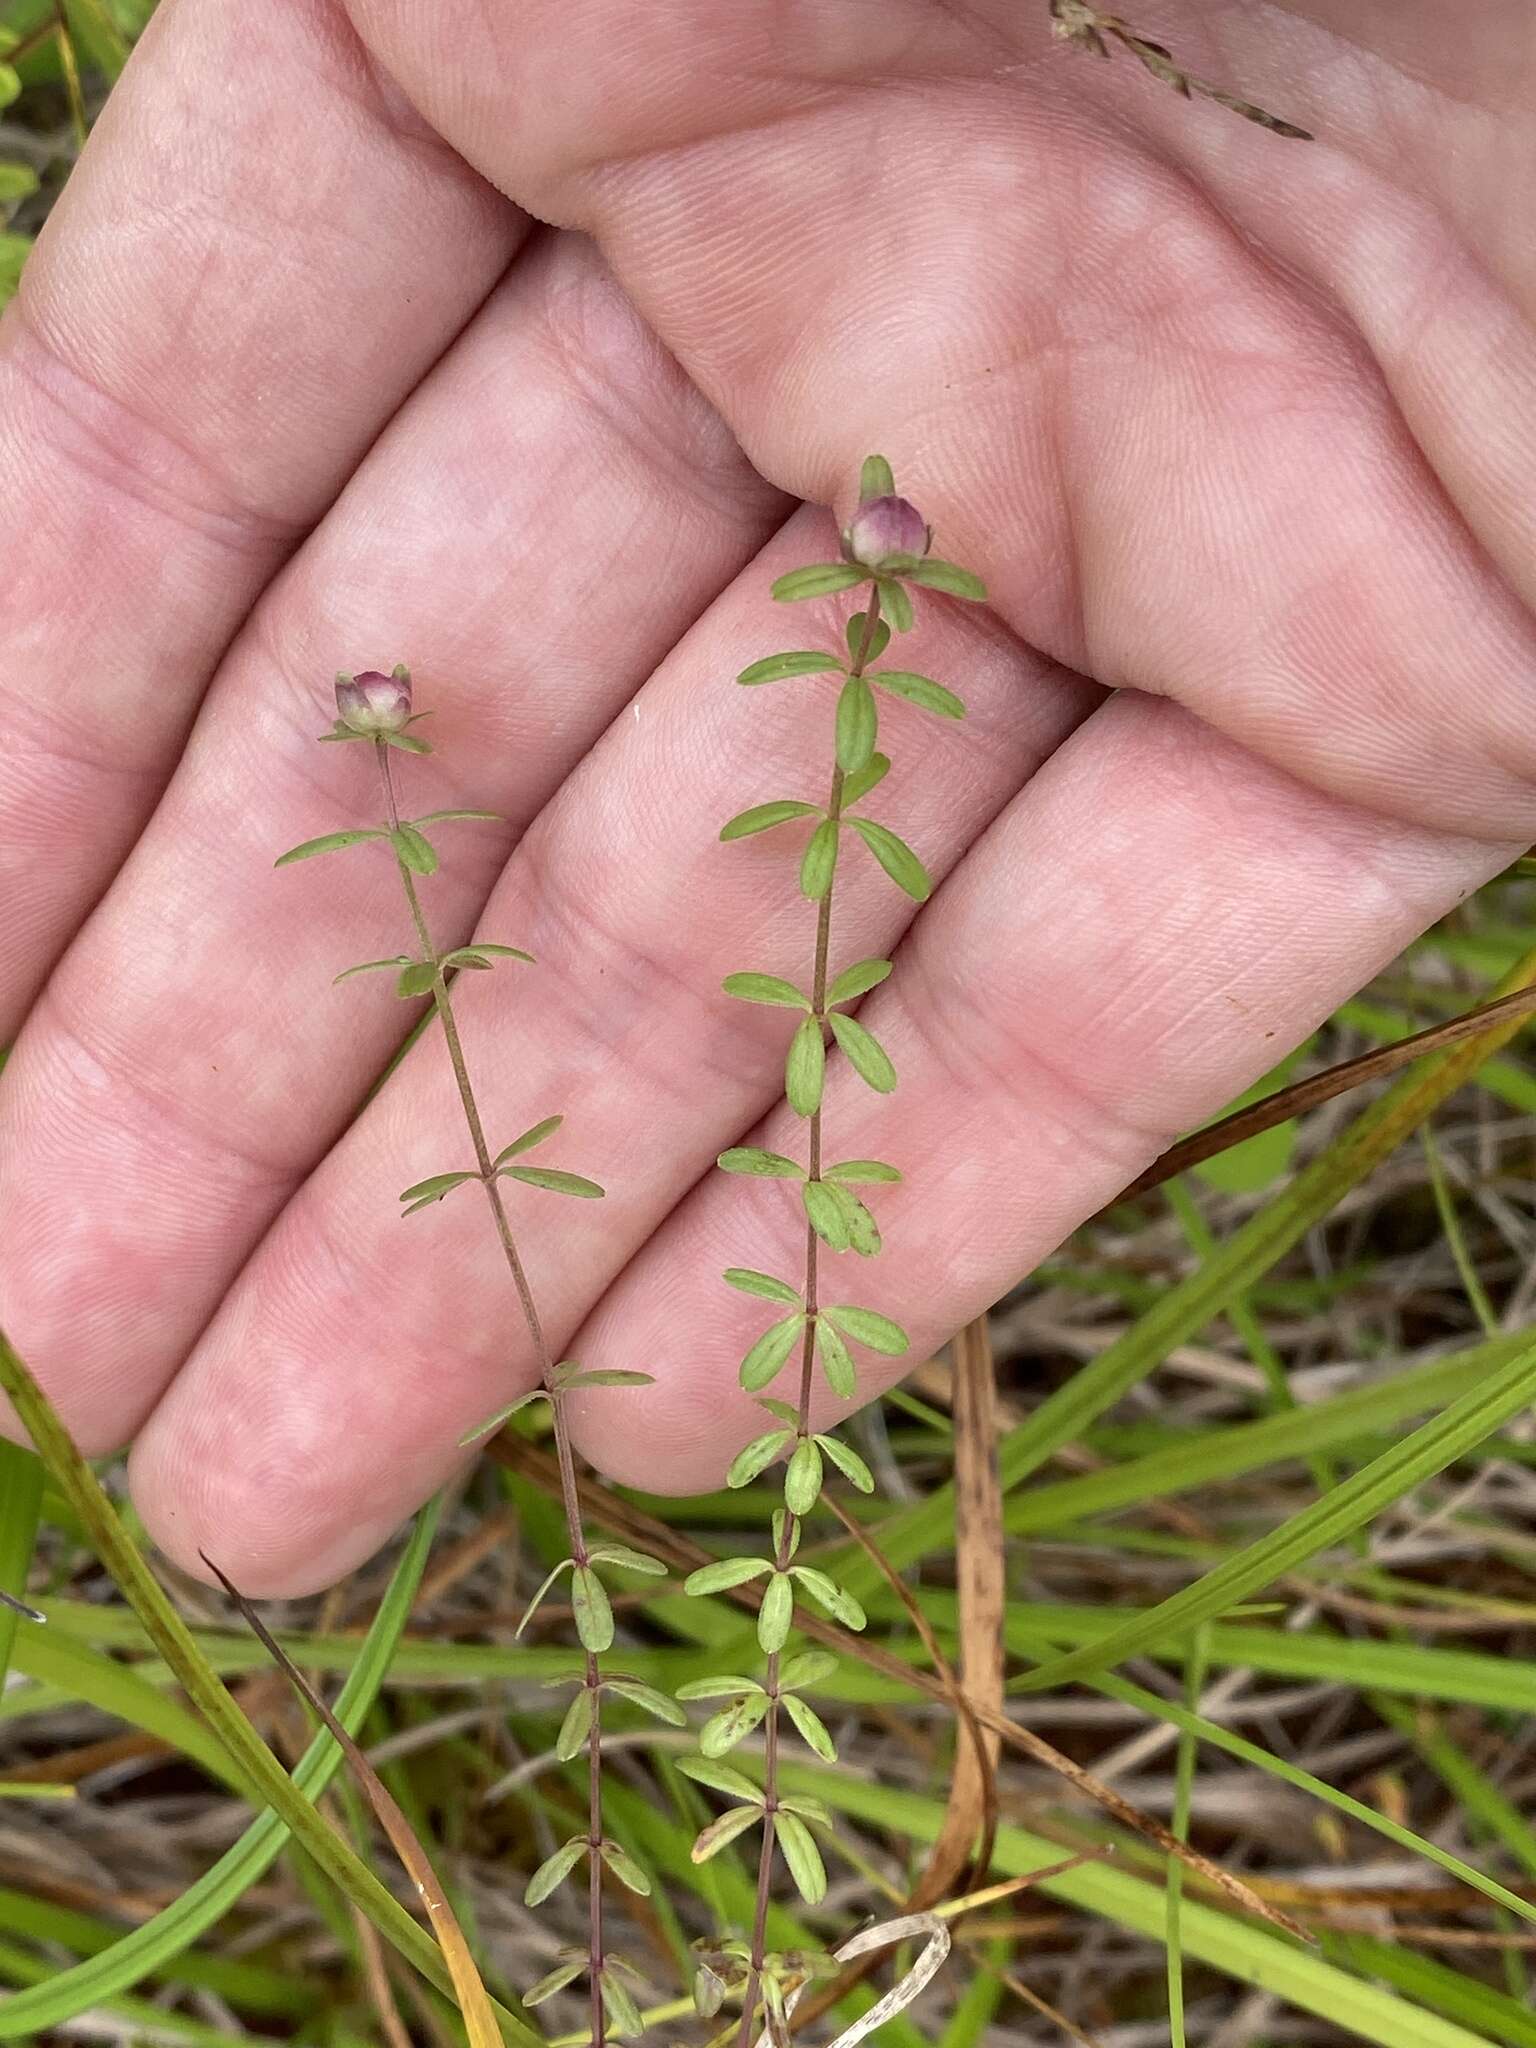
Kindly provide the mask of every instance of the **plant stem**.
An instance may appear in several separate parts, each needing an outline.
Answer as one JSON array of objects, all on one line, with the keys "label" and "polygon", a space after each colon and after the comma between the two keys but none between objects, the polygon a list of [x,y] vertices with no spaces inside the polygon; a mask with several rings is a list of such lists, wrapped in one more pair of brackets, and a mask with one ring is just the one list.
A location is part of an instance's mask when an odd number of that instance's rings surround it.
[{"label": "plant stem", "polygon": [[[562,1395],[557,1387],[554,1361],[505,1208],[458,1029],[447,978],[429,931],[412,874],[396,849],[397,865],[423,957],[433,968],[432,993],[482,1182],[505,1260],[514,1285],[551,1412],[560,1479],[562,1504],[572,1555],[578,1568],[588,1563],[574,1459]],[[583,1684],[591,1696],[588,1803],[589,1883],[589,1958],[592,2048],[605,2048],[605,2016],[601,1982],[605,1957],[602,1887],[601,1681],[597,1655],[586,1650]],[[390,830],[397,834],[400,822],[387,744],[374,742]]]},{"label": "plant stem", "polygon": [[[750,2048],[766,1948],[766,1920],[771,1897],[778,1799],[779,1693],[780,1652],[769,1655],[764,1681],[769,1703],[764,1723],[764,1824],[757,1879],[749,1968],[736,2048]],[[804,1299],[807,1315],[801,1361],[796,1430],[796,1446],[811,1437],[810,1408],[813,1385],[819,1273],[819,1238],[807,1222]],[[825,1031],[832,912],[836,869],[832,882],[818,904],[812,988],[812,1011]],[[879,587],[873,587],[849,675],[863,675],[880,617]],[[808,1182],[818,1182],[821,1176],[823,1124],[820,1104],[809,1119]],[[786,1511],[775,1557],[775,1570],[784,1571],[794,1551],[796,1520]],[[825,815],[835,824],[841,820],[845,779],[841,767],[834,768]]]}]

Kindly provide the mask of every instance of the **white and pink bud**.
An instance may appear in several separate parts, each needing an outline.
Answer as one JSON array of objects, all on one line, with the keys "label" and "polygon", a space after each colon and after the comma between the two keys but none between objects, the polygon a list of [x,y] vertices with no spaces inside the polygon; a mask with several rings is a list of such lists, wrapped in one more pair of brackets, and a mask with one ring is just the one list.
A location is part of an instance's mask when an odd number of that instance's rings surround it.
[{"label": "white and pink bud", "polygon": [[895,576],[910,572],[929,552],[932,540],[931,530],[911,502],[894,494],[869,499],[858,507],[842,537],[842,549],[845,560],[876,575]]},{"label": "white and pink bud", "polygon": [[411,686],[408,672],[403,667],[388,675],[373,670],[355,675],[339,674],[336,680],[335,690],[337,711],[341,723],[356,735],[375,737],[401,731],[411,718]]}]

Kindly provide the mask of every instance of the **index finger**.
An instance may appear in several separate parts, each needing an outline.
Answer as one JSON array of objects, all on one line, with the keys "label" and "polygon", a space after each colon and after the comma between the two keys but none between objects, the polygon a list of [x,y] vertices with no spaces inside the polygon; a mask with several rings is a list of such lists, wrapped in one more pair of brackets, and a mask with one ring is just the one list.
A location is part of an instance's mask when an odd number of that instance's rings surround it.
[{"label": "index finger", "polygon": [[377,431],[474,310],[518,247],[524,219],[432,134],[375,69],[337,6],[250,11],[231,0],[167,0],[135,53],[30,263],[0,330],[0,497],[6,579],[0,594],[0,726],[9,762],[0,790],[0,897],[9,913],[0,1042],[12,1035],[44,975],[128,849],[166,779],[212,668],[261,589],[329,503]]}]

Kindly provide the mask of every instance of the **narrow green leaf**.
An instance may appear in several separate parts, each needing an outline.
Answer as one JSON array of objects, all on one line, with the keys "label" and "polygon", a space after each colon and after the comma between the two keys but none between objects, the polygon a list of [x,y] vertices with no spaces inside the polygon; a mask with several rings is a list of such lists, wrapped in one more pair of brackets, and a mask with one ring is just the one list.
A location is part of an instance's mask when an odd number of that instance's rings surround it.
[{"label": "narrow green leaf", "polygon": [[604,1862],[628,1889],[639,1896],[649,1896],[652,1887],[649,1877],[631,1855],[620,1845],[606,1838],[602,1843],[600,1853]]},{"label": "narrow green leaf", "polygon": [[596,1183],[583,1177],[562,1171],[532,1167],[510,1167],[501,1170],[505,1176],[534,1187],[584,1199],[601,1199],[604,1195],[604,1189]]},{"label": "narrow green leaf", "polygon": [[932,885],[924,867],[910,847],[888,828],[870,819],[852,818],[848,820],[884,870],[899,887],[916,901],[923,902],[931,895]]},{"label": "narrow green leaf", "polygon": [[791,1692],[783,1696],[783,1704],[792,1722],[808,1746],[827,1763],[834,1763],[837,1759],[837,1752],[829,1732],[820,1718],[808,1704]]},{"label": "narrow green leaf", "polygon": [[633,1369],[601,1368],[576,1371],[562,1381],[560,1387],[561,1392],[582,1388],[650,1385],[655,1383],[655,1375]]},{"label": "narrow green leaf", "polygon": [[912,672],[898,671],[875,672],[869,679],[878,687],[937,715],[957,720],[966,717],[965,705],[957,695],[934,680]]},{"label": "narrow green leaf", "polygon": [[751,1693],[763,1693],[764,1688],[753,1678],[730,1674],[724,1674],[686,1683],[677,1688],[677,1699],[684,1701],[700,1701]]},{"label": "narrow green leaf", "polygon": [[433,751],[430,744],[413,735],[401,731],[385,733],[379,736],[383,743],[389,747],[415,755],[428,755]]},{"label": "narrow green leaf", "polygon": [[805,1170],[795,1162],[783,1156],[754,1147],[735,1147],[718,1156],[717,1165],[726,1172],[774,1178],[800,1180],[805,1178]]},{"label": "narrow green leaf", "polygon": [[398,1198],[402,1202],[417,1203],[440,1200],[451,1190],[464,1183],[478,1179],[478,1174],[466,1171],[437,1174],[415,1184],[403,1191]]},{"label": "narrow green leaf", "polygon": [[786,1060],[785,1093],[791,1108],[799,1115],[809,1117],[820,1107],[824,1082],[825,1050],[820,1022],[815,1017],[807,1017],[798,1026],[792,1038]]},{"label": "narrow green leaf", "polygon": [[561,1761],[570,1761],[584,1749],[591,1728],[593,1717],[593,1695],[584,1684],[571,1699],[556,1740],[556,1753]]},{"label": "narrow green leaf", "polygon": [[584,1957],[559,1964],[521,1995],[524,2007],[535,2008],[584,1975],[587,1965]]},{"label": "narrow green leaf", "polygon": [[798,1411],[794,1403],[768,1396],[758,1396],[756,1404],[788,1427],[794,1428],[798,1427]]},{"label": "narrow green leaf", "polygon": [[755,1342],[743,1358],[740,1369],[740,1383],[747,1392],[756,1392],[771,1383],[788,1359],[804,1326],[805,1318],[803,1312],[797,1312],[770,1326]]},{"label": "narrow green leaf", "polygon": [[831,1653],[819,1648],[798,1653],[783,1665],[780,1676],[781,1692],[788,1689],[817,1685],[832,1675],[839,1667],[839,1659]]},{"label": "narrow green leaf", "polygon": [[775,1833],[787,1866],[801,1895],[809,1905],[818,1905],[825,1896],[827,1885],[826,1873],[820,1853],[809,1830],[798,1816],[782,1808],[775,1817]]},{"label": "narrow green leaf", "polygon": [[848,1218],[835,1188],[819,1181],[807,1181],[802,1188],[802,1199],[808,1221],[816,1234],[836,1252],[849,1250],[850,1236]]},{"label": "narrow green leaf", "polygon": [[819,901],[828,894],[834,879],[840,841],[840,827],[833,820],[824,818],[816,828],[807,844],[801,863],[799,881],[802,894],[810,901]]},{"label": "narrow green leaf", "polygon": [[764,1654],[772,1655],[781,1650],[788,1637],[792,1622],[794,1598],[792,1581],[787,1573],[775,1571],[770,1576],[757,1617],[757,1637]]},{"label": "narrow green leaf", "polygon": [[560,1128],[564,1120],[563,1115],[558,1114],[546,1118],[526,1130],[498,1153],[493,1162],[493,1166],[500,1167],[508,1160],[536,1147]]},{"label": "narrow green leaf", "polygon": [[848,1628],[857,1631],[864,1629],[866,1617],[863,1607],[852,1595],[836,1585],[827,1574],[813,1567],[795,1565],[790,1567],[790,1573],[823,1608],[828,1614]]},{"label": "narrow green leaf", "polygon": [[891,1093],[897,1085],[896,1071],[888,1056],[870,1031],[856,1018],[837,1012],[829,1019],[835,1039],[861,1078],[873,1089],[881,1093]]},{"label": "narrow green leaf", "polygon": [[829,1006],[851,1001],[884,982],[892,972],[892,964],[887,960],[869,959],[855,964],[836,977],[828,988],[826,1000]]},{"label": "narrow green leaf", "polygon": [[784,1495],[787,1508],[799,1518],[810,1514],[820,1496],[823,1479],[822,1457],[815,1440],[805,1440],[798,1445],[786,1468]]},{"label": "narrow green leaf", "polygon": [[752,1440],[738,1453],[727,1471],[726,1484],[730,1489],[739,1489],[752,1483],[774,1460],[794,1433],[792,1429],[782,1428],[764,1434]]},{"label": "narrow green leaf", "polygon": [[836,656],[819,650],[782,652],[757,661],[739,673],[737,680],[740,685],[753,686],[789,678],[842,669],[842,664]]},{"label": "narrow green leaf", "polygon": [[717,1561],[697,1569],[684,1581],[684,1592],[694,1597],[714,1594],[747,1582],[771,1570],[771,1561],[764,1558],[739,1557]]},{"label": "narrow green leaf", "polygon": [[[861,609],[852,614],[847,622],[846,637],[850,658],[856,661],[863,647],[866,613]],[[868,647],[863,650],[865,662],[877,660],[884,651],[891,638],[891,629],[882,619],[875,624]]]},{"label": "narrow green leaf", "polygon": [[818,806],[796,800],[777,800],[750,808],[736,815],[721,828],[719,836],[722,841],[731,841],[755,835],[796,819],[817,814]]},{"label": "narrow green leaf", "polygon": [[835,744],[837,764],[845,775],[855,774],[867,766],[874,753],[878,727],[878,715],[873,693],[867,680],[861,675],[850,675],[840,691],[836,715]]},{"label": "narrow green leaf", "polygon": [[679,1759],[677,1767],[684,1775],[730,1798],[746,1801],[760,1807],[763,1800],[762,1789],[734,1767],[707,1758],[689,1756]]},{"label": "narrow green leaf", "polygon": [[879,1161],[864,1159],[856,1159],[837,1163],[823,1168],[822,1176],[825,1180],[846,1185],[865,1184],[893,1184],[901,1181],[903,1175],[895,1167]]},{"label": "narrow green leaf", "polygon": [[704,1756],[714,1758],[725,1755],[757,1727],[764,1718],[769,1702],[765,1692],[759,1690],[741,1698],[730,1707],[713,1716],[699,1731],[699,1744]]},{"label": "narrow green leaf", "polygon": [[910,572],[911,580],[924,586],[970,602],[985,602],[987,597],[985,584],[979,577],[955,564],[929,556]]},{"label": "narrow green leaf", "polygon": [[887,459],[879,455],[870,455],[864,459],[861,468],[859,496],[861,503],[874,498],[895,496],[895,484],[892,469]]},{"label": "narrow green leaf", "polygon": [[877,579],[877,586],[885,615],[896,632],[903,633],[910,631],[914,622],[912,602],[903,583],[889,578]]},{"label": "narrow green leaf", "polygon": [[[611,1971],[614,1958],[610,1958],[602,1980],[602,1994],[606,2032],[617,2039],[633,2039],[645,2032],[644,2021],[631,1993]],[[648,1879],[644,1890],[649,1891]]]},{"label": "narrow green leaf", "polygon": [[557,1581],[566,1571],[575,1569],[575,1560],[568,1557],[561,1560],[551,1568],[531,1599],[515,1631],[515,1637],[520,1638],[540,1605]]},{"label": "narrow green leaf", "polygon": [[825,1376],[832,1391],[844,1400],[853,1400],[857,1391],[857,1379],[854,1361],[839,1331],[824,1315],[818,1316],[816,1324],[816,1348],[821,1360]]},{"label": "narrow green leaf", "polygon": [[818,1434],[814,1440],[825,1455],[859,1491],[868,1494],[874,1492],[875,1482],[869,1467],[859,1455],[840,1440],[830,1435]]},{"label": "narrow green leaf", "polygon": [[418,828],[434,823],[456,820],[500,821],[502,814],[480,809],[445,809],[429,813],[411,822]]},{"label": "narrow green leaf", "polygon": [[630,1678],[612,1678],[605,1681],[605,1689],[639,1707],[654,1718],[673,1726],[686,1726],[686,1716],[674,1701],[654,1687]]},{"label": "narrow green leaf", "polygon": [[348,830],[324,835],[302,843],[286,852],[275,861],[274,866],[281,867],[367,841],[382,839],[388,835],[379,830]]},{"label": "narrow green leaf", "polygon": [[730,974],[722,983],[723,992],[737,999],[754,1003],[810,1011],[810,1001],[790,982],[780,977],[754,972]]},{"label": "narrow green leaf", "polygon": [[596,1654],[606,1651],[612,1644],[614,1633],[613,1615],[607,1593],[596,1573],[590,1566],[575,1566],[572,1576],[572,1608],[578,1639],[584,1648]]},{"label": "narrow green leaf", "polygon": [[475,1444],[535,1400],[547,1397],[542,1388],[534,1388],[501,1407],[458,1440],[459,1447],[468,1447]]},{"label": "narrow green leaf", "polygon": [[572,1836],[535,1870],[525,1890],[524,1903],[535,1908],[552,1894],[588,1852],[589,1844],[584,1836]]},{"label": "narrow green leaf", "polygon": [[333,986],[357,976],[376,971],[394,971],[412,964],[408,955],[403,954],[389,958],[361,963],[345,969],[333,977]]},{"label": "narrow green leaf", "polygon": [[403,865],[416,874],[427,876],[435,873],[439,864],[437,854],[430,842],[414,825],[403,823],[389,836]]},{"label": "narrow green leaf", "polygon": [[733,1268],[725,1270],[722,1276],[726,1283],[735,1289],[746,1294],[775,1301],[788,1306],[799,1306],[801,1299],[799,1291],[783,1280],[750,1269]]},{"label": "narrow green leaf", "polygon": [[770,593],[776,602],[795,602],[816,599],[854,586],[869,579],[867,572],[846,563],[828,563],[809,566],[789,572],[775,580]]},{"label": "narrow green leaf", "polygon": [[396,995],[403,999],[415,998],[429,993],[434,985],[437,971],[434,963],[427,961],[412,961],[402,970],[396,982]]},{"label": "narrow green leaf", "polygon": [[522,949],[501,945],[492,946],[478,942],[455,949],[443,956],[442,965],[446,968],[490,970],[494,964],[491,955],[516,959],[526,964],[533,964],[534,956]]},{"label": "narrow green leaf", "polygon": [[669,1570],[663,1560],[651,1554],[614,1542],[605,1541],[591,1547],[587,1553],[591,1564],[610,1564],[617,1568],[636,1572],[646,1576],[665,1577]]},{"label": "narrow green leaf", "polygon": [[699,1833],[691,1849],[691,1859],[696,1865],[707,1861],[763,1818],[758,1805],[741,1805],[728,1809]]},{"label": "narrow green leaf", "polygon": [[843,792],[843,804],[845,813],[877,787],[890,772],[891,762],[887,756],[877,752],[859,774],[847,778]]},{"label": "narrow green leaf", "polygon": [[892,1320],[870,1309],[850,1304],[833,1304],[820,1312],[845,1335],[884,1355],[903,1356],[909,1348],[909,1340],[904,1330]]},{"label": "narrow green leaf", "polygon": [[535,964],[534,956],[524,949],[504,944],[475,939],[470,944],[468,949],[480,954],[513,958],[528,964]]}]

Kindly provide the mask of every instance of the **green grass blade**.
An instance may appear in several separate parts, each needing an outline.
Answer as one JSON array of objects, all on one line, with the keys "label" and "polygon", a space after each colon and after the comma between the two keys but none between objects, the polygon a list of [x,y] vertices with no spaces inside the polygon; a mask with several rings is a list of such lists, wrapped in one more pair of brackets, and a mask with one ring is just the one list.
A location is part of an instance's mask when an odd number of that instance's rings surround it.
[{"label": "green grass blade", "polygon": [[[43,1466],[33,1453],[7,1442],[0,1442],[0,1590],[18,1596],[23,1594],[35,1544],[44,1487]],[[4,1691],[20,1616],[0,1604],[0,1692]]]}]

